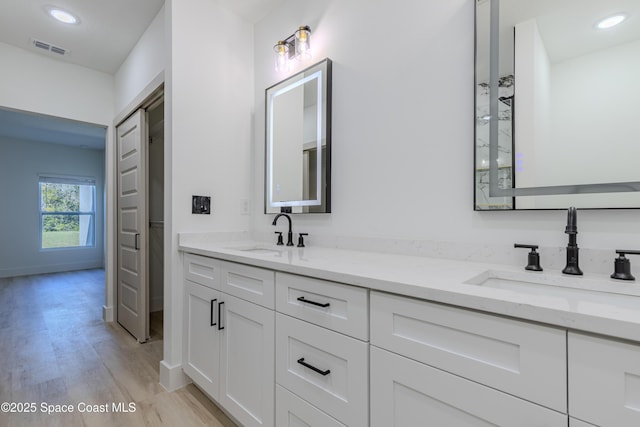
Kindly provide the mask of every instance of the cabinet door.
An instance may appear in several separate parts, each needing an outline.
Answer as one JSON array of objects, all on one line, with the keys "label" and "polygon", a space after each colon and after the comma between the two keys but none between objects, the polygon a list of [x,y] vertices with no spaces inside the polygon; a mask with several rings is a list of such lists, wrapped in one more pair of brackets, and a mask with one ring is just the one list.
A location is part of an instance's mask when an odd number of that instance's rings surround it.
[{"label": "cabinet door", "polygon": [[197,385],[214,399],[218,399],[219,385],[219,336],[217,326],[217,314],[220,292],[204,286],[185,280],[183,354],[183,370]]},{"label": "cabinet door", "polygon": [[566,427],[568,422],[565,415],[468,380],[372,346],[370,350],[371,381],[370,397],[371,419],[370,427],[413,427],[417,426],[432,427],[448,426],[465,427],[497,426],[542,427]]},{"label": "cabinet door", "polygon": [[274,311],[223,293],[224,302],[221,309],[221,328],[220,334],[221,344],[221,380],[220,401],[221,405],[245,427],[264,426],[273,426],[275,401],[274,394],[274,351]]},{"label": "cabinet door", "polygon": [[570,415],[597,425],[621,427],[640,427],[640,348],[637,344],[570,332],[568,338],[569,405]]}]

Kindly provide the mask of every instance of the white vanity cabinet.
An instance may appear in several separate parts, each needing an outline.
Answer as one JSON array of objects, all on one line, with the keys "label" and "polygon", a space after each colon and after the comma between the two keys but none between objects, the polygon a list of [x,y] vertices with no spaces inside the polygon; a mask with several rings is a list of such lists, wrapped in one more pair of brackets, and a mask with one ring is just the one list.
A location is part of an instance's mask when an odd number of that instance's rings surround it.
[{"label": "white vanity cabinet", "polygon": [[[184,258],[184,313],[183,368],[186,375],[244,427],[380,427],[451,426],[640,427],[640,344],[517,319],[519,306],[512,306],[514,318],[390,293],[397,289],[390,284],[377,290],[185,253]],[[297,265],[292,271],[320,275],[320,267],[307,270]]]},{"label": "white vanity cabinet", "polygon": [[571,417],[599,426],[632,427],[640,427],[640,344],[572,332],[569,332],[568,339],[569,407]]},{"label": "white vanity cabinet", "polygon": [[[253,267],[225,262],[192,254],[184,254],[185,284],[183,354],[183,368],[185,373],[204,391],[245,427],[274,427],[274,357],[275,353],[274,340],[275,321],[273,307],[274,272]],[[242,299],[248,295],[252,298],[252,302]]]},{"label": "white vanity cabinet", "polygon": [[277,272],[276,277],[276,385],[277,390],[276,409],[277,426],[300,426],[323,427],[335,426],[364,427],[368,426],[369,403],[368,398],[369,387],[368,302],[368,290],[352,286]]},{"label": "white vanity cabinet", "polygon": [[370,304],[371,326],[371,427],[412,426],[419,420],[425,425],[474,425],[567,426],[566,383],[566,331],[559,329],[499,317],[477,312],[400,296],[371,291]]}]

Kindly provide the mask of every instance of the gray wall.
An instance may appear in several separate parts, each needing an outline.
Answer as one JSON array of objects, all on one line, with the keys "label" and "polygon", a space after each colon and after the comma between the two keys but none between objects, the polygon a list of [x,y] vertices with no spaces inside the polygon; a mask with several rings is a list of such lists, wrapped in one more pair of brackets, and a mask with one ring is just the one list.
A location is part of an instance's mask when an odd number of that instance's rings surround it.
[{"label": "gray wall", "polygon": [[[104,267],[104,151],[83,149],[59,145],[25,141],[0,139],[0,277],[6,277],[90,268]],[[40,251],[39,217],[39,200],[38,177],[40,173],[67,175],[92,176],[96,178],[96,246],[92,248],[78,248]]]}]

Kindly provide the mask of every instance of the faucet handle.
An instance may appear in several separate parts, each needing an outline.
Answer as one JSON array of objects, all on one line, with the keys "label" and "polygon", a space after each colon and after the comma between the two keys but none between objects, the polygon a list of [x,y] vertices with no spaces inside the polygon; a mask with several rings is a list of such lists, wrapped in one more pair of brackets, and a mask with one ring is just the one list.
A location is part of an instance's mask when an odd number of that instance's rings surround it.
[{"label": "faucet handle", "polygon": [[515,243],[513,248],[523,248],[532,249],[528,255],[528,263],[525,269],[531,271],[543,271],[543,269],[540,265],[540,260],[539,253],[535,251],[538,249],[538,245],[534,245],[520,244]]},{"label": "faucet handle", "polygon": [[284,245],[283,238],[283,232],[275,231],[277,232],[273,232],[278,235],[277,241],[277,245]]},{"label": "faucet handle", "polygon": [[630,263],[629,259],[626,258],[625,254],[634,255],[640,255],[640,251],[634,250],[616,250],[616,253],[620,256],[614,260],[614,273],[610,277],[614,279],[623,280],[627,280],[632,281],[636,278],[631,274]]},{"label": "faucet handle", "polygon": [[299,233],[299,237],[297,247],[305,247],[304,240],[304,236],[306,236],[309,234],[307,233]]}]

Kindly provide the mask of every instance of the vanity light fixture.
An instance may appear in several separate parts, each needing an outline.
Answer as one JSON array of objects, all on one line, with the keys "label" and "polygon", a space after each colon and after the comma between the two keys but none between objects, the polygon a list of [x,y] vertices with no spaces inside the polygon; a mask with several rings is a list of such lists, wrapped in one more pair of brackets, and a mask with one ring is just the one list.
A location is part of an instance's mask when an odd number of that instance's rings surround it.
[{"label": "vanity light fixture", "polygon": [[67,24],[78,24],[80,19],[73,14],[69,12],[54,6],[46,6],[45,9],[49,15],[58,21]]},{"label": "vanity light fixture", "polygon": [[288,71],[291,67],[291,61],[295,58],[299,60],[306,60],[312,58],[310,47],[311,30],[309,26],[300,26],[295,32],[295,33],[277,42],[273,49],[276,55],[275,64],[276,71]]},{"label": "vanity light fixture", "polygon": [[624,14],[617,14],[612,16],[605,18],[601,20],[596,24],[596,28],[604,30],[609,29],[620,24],[626,20],[627,16]]}]

